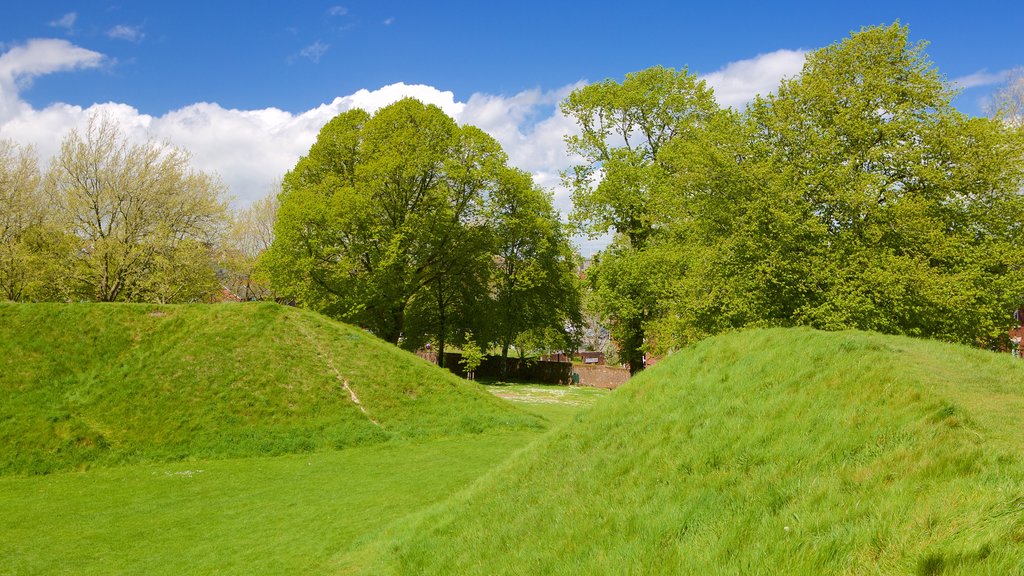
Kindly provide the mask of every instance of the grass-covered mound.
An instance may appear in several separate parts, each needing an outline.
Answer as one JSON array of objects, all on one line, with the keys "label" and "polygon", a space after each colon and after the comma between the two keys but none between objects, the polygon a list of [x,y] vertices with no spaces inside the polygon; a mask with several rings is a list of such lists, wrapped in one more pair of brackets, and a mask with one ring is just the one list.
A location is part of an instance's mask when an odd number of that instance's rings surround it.
[{"label": "grass-covered mound", "polygon": [[343,572],[501,574],[1024,574],[1024,363],[1004,355],[940,343],[862,333],[823,333],[800,328],[736,333],[711,339],[673,356],[639,376],[571,424],[538,442],[427,518],[397,526],[389,538],[338,560]]},{"label": "grass-covered mound", "polygon": [[0,473],[40,473],[89,465],[152,460],[256,456],[351,446],[401,437],[443,436],[499,428],[537,427],[540,420],[481,389],[355,328],[303,311],[271,304],[240,304],[173,306],[106,304],[0,304]]}]

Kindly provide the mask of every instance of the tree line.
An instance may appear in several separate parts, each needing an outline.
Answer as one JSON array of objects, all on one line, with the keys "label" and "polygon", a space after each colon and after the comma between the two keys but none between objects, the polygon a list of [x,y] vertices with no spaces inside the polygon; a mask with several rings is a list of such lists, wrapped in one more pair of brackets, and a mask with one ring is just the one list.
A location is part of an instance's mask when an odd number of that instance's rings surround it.
[{"label": "tree line", "polygon": [[[560,106],[580,129],[566,140],[569,153],[580,162],[562,175],[575,203],[568,225],[560,220],[548,194],[508,161],[498,142],[476,127],[458,124],[439,109],[408,98],[371,113],[352,109],[333,118],[273,194],[242,211],[230,211],[218,178],[190,169],[188,153],[165,143],[130,144],[113,121],[96,116],[82,132],[70,132],[44,175],[31,149],[0,142],[0,289],[7,300],[202,301],[226,285],[245,299],[282,298],[367,329],[407,349],[434,344],[442,361],[448,344],[525,350],[574,348],[580,338],[584,301],[590,318],[601,318],[631,371],[643,369],[645,352],[664,352],[723,331],[760,326],[809,326],[830,330],[855,328],[990,346],[1001,344],[1013,309],[1024,303],[1024,135],[1019,74],[997,93],[992,118],[968,118],[951,106],[955,93],[902,25],[867,28],[808,56],[802,72],[740,110],[719,107],[709,86],[687,71],[656,67],[575,89]],[[594,257],[581,286],[571,234],[612,235],[611,245]]]},{"label": "tree line", "polygon": [[720,332],[746,327],[803,325],[827,330],[862,329],[995,347],[1006,340],[1012,310],[1024,303],[1024,133],[1021,128],[1019,80],[999,93],[1004,99],[993,118],[971,118],[959,112],[950,104],[956,92],[926,57],[923,44],[910,43],[906,26],[894,25],[861,30],[845,40],[809,54],[801,73],[739,111],[719,108],[709,87],[690,73],[657,67],[576,90],[561,106],[564,113],[577,121],[581,133],[568,139],[569,148],[585,160],[564,176],[573,193],[573,220],[592,235],[613,231],[615,239],[590,268],[588,278],[599,308],[611,319],[613,333],[633,371],[642,368],[643,350],[666,351]]},{"label": "tree line", "polygon": [[35,150],[0,140],[0,297],[12,301],[183,302],[205,301],[226,285],[244,294],[266,296],[270,287],[258,278],[254,267],[259,254],[271,241],[276,200],[268,197],[241,211],[229,211],[224,187],[216,176],[191,169],[189,152],[163,142],[131,143],[115,120],[102,115],[92,116],[82,131],[70,130],[45,174],[41,172]]}]

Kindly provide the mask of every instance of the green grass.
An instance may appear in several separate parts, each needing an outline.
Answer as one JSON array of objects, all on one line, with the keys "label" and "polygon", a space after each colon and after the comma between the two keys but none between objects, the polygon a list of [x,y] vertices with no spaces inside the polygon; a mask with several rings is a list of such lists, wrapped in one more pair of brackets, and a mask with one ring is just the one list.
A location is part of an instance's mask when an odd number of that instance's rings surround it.
[{"label": "green grass", "polygon": [[0,574],[317,574],[329,572],[332,558],[358,544],[368,542],[387,524],[440,501],[465,486],[538,433],[510,432],[414,442],[397,442],[330,452],[262,458],[140,465],[23,478],[0,478]]},{"label": "green grass", "polygon": [[740,332],[712,339],[665,360],[494,470],[443,506],[393,524],[384,537],[339,557],[337,566],[342,573],[413,574],[1024,574],[1024,363],[1004,355],[933,342],[861,333],[825,333],[800,329]]},{"label": "green grass", "polygon": [[[384,443],[333,451],[271,457],[140,464],[37,476],[0,478],[0,574],[325,574],[337,572],[337,563],[353,551],[380,539],[387,526],[436,508],[517,451],[546,433],[533,428]],[[518,396],[522,407],[563,419],[562,412],[545,412],[555,404],[534,400],[535,387],[501,386],[502,394]],[[572,402],[557,406],[577,413],[600,396],[570,391]]]},{"label": "green grass", "polygon": [[[35,474],[104,465],[203,458],[234,458],[327,450],[399,439],[429,438],[497,430],[542,429],[545,421],[489,394],[481,386],[456,377],[355,328],[303,311],[271,304],[168,306],[109,304],[0,304],[0,474]],[[351,399],[345,383],[358,397],[365,413]]]}]

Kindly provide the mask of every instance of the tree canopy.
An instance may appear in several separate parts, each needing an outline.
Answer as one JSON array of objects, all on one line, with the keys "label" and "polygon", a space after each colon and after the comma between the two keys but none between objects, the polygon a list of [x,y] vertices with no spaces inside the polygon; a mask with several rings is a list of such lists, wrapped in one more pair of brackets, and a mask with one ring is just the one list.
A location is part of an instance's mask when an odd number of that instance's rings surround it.
[{"label": "tree canopy", "polygon": [[[475,126],[460,126],[437,107],[406,98],[370,114],[358,109],[342,113],[325,125],[311,149],[284,178],[274,242],[266,258],[267,267],[278,290],[294,294],[301,304],[365,327],[386,340],[412,347],[434,338],[441,345],[468,332],[494,335],[493,325],[502,321],[491,314],[495,297],[501,310],[508,279],[495,274],[502,264],[522,263],[519,279],[531,265],[541,266],[551,250],[562,274],[531,277],[540,292],[559,297],[565,270],[572,270],[574,260],[548,197],[535,189],[529,176],[511,169],[499,144]],[[567,319],[552,306],[543,320],[558,322],[563,333]],[[513,326],[512,331],[522,331],[537,322]],[[565,298],[572,300],[573,284]]]},{"label": "tree canopy", "polygon": [[615,232],[613,247],[587,271],[597,306],[611,320],[613,333],[620,349],[620,355],[634,373],[644,368],[645,326],[654,318],[658,294],[645,252],[660,223],[664,223],[667,180],[661,150],[672,141],[685,140],[720,113],[710,88],[688,71],[655,67],[628,75],[621,83],[609,80],[576,89],[562,104],[562,111],[577,123],[581,133],[567,138],[568,150],[584,160],[564,174],[564,181],[571,190],[574,204],[572,219],[591,236]]},{"label": "tree canopy", "polygon": [[69,253],[65,270],[70,295],[98,301],[185,301],[203,298],[217,287],[208,251],[225,220],[224,188],[216,177],[190,169],[190,155],[182,149],[156,142],[131,144],[114,120],[103,116],[92,116],[83,134],[74,129],[65,137],[47,175],[46,185],[57,224],[76,241],[76,248]]},{"label": "tree canopy", "polygon": [[662,153],[674,190],[673,217],[660,241],[678,247],[674,258],[665,261],[675,278],[665,295],[672,303],[656,323],[660,344],[676,345],[739,326],[806,325],[827,329],[854,328],[986,344],[1006,335],[1011,310],[1024,301],[1024,260],[1019,249],[1024,231],[1024,199],[1020,192],[1024,174],[1024,141],[1003,122],[961,115],[950,103],[954,93],[924,54],[923,45],[910,43],[907,28],[894,25],[864,30],[839,43],[809,54],[801,75],[783,82],[775,94],[755,100],[743,114],[723,118],[697,139],[673,141]]}]

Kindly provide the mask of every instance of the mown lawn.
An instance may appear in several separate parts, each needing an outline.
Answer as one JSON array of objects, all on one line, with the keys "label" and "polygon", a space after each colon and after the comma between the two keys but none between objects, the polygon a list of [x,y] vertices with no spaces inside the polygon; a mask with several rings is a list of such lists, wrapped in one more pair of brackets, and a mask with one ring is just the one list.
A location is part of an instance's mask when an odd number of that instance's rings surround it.
[{"label": "mown lawn", "polygon": [[105,469],[23,478],[0,478],[0,574],[171,574],[194,573],[243,574],[289,574],[320,573],[329,558],[372,536],[391,521],[430,506],[463,487],[535,436],[524,432],[499,435],[478,435],[414,443],[395,443],[330,452],[265,458],[190,462]]},{"label": "mown lawn", "polygon": [[[394,521],[416,515],[439,504],[545,433],[541,430],[521,430],[409,442],[399,441],[335,451],[261,458],[205,460],[105,468],[38,476],[0,478],[0,574],[309,574],[330,573],[337,558],[379,538],[382,530]],[[538,402],[536,387],[514,385],[487,388],[520,397],[518,404],[549,419],[554,429],[606,392],[554,387],[569,391],[565,403]]]}]

